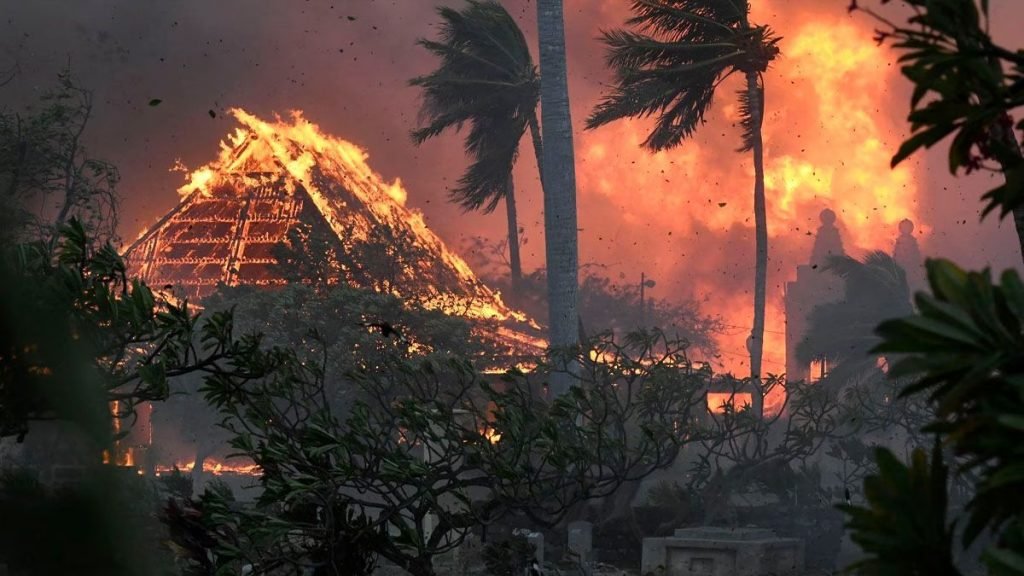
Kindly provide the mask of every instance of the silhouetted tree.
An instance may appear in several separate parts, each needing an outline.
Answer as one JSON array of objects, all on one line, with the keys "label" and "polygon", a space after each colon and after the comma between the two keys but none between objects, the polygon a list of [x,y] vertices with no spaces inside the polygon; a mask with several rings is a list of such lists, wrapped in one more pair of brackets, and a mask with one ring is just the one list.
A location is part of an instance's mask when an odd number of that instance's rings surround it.
[{"label": "silhouetted tree", "polygon": [[4,247],[0,254],[0,375],[0,436],[23,436],[29,432],[29,423],[38,420],[64,420],[74,422],[87,432],[102,449],[112,433],[110,403],[117,402],[114,418],[133,417],[137,403],[165,399],[169,393],[169,380],[188,373],[213,370],[236,349],[230,314],[215,314],[202,320],[184,304],[176,305],[160,299],[144,282],[129,278],[125,264],[111,244],[95,245],[81,224],[74,218],[61,228],[59,245],[41,241]]},{"label": "silhouetted tree", "polygon": [[595,109],[587,122],[588,130],[624,118],[658,115],[654,128],[643,145],[654,152],[677,146],[701,125],[717,88],[724,79],[734,74],[743,74],[747,86],[738,93],[743,134],[741,151],[752,151],[755,172],[754,203],[756,247],[753,326],[749,342],[752,378],[761,378],[768,248],[763,153],[761,130],[764,114],[764,85],[762,75],[779,53],[778,40],[769,27],[752,25],[748,18],[750,4],[748,0],[634,0],[631,7],[635,15],[627,22],[641,31],[616,30],[604,33],[604,42],[609,46],[608,63],[615,73],[615,89]]},{"label": "silhouetted tree", "polygon": [[56,236],[63,225],[73,216],[93,235],[104,239],[113,238],[117,224],[117,197],[115,189],[119,176],[117,169],[108,162],[90,157],[84,147],[84,137],[93,113],[93,93],[75,82],[68,67],[59,74],[57,87],[45,93],[38,110],[28,109],[25,114],[4,110],[0,111],[0,227],[0,234],[8,236],[7,241]]},{"label": "silhouetted tree", "polygon": [[881,341],[873,331],[882,321],[907,315],[913,311],[905,272],[887,253],[876,251],[859,260],[846,256],[832,256],[824,269],[838,276],[844,281],[844,296],[841,300],[820,305],[809,314],[807,331],[796,349],[796,356],[805,366],[815,360],[826,360],[829,367],[828,381],[840,387],[868,371],[877,370],[877,357],[869,352]]},{"label": "silhouetted tree", "polygon": [[421,40],[419,44],[442,59],[439,68],[429,75],[412,79],[411,84],[423,88],[422,116],[427,125],[411,133],[417,145],[451,128],[458,130],[467,122],[471,126],[464,145],[473,162],[450,194],[452,200],[467,210],[480,210],[490,214],[503,199],[507,210],[509,258],[513,291],[518,287],[522,272],[519,252],[520,244],[512,170],[526,129],[530,129],[539,166],[542,148],[536,110],[539,99],[539,78],[524,36],[514,20],[499,2],[470,0],[462,11],[446,7],[437,9],[443,20],[440,41]]},{"label": "silhouetted tree", "polygon": [[[417,576],[434,575],[433,557],[457,546],[472,528],[518,512],[547,527],[561,520],[577,503],[610,495],[624,483],[639,480],[672,462],[683,440],[678,423],[690,421],[692,410],[703,408],[704,373],[688,369],[684,344],[664,337],[636,335],[622,343],[606,338],[587,343],[601,361],[586,353],[578,357],[580,385],[572,387],[570,395],[546,400],[541,387],[548,370],[565,362],[542,362],[535,377],[510,371],[499,385],[490,383],[463,360],[434,356],[409,361],[392,355],[382,366],[358,369],[330,383],[321,352],[281,348],[250,349],[237,360],[247,374],[214,375],[206,381],[206,396],[221,412],[235,448],[260,465],[263,492],[254,510],[221,513],[213,533],[218,542],[210,551],[218,566],[247,560],[258,575],[283,566],[306,566],[321,574],[344,574],[347,568],[337,554],[361,550],[386,559]],[[344,414],[336,409],[329,390],[339,384],[359,388],[359,400]]]}]

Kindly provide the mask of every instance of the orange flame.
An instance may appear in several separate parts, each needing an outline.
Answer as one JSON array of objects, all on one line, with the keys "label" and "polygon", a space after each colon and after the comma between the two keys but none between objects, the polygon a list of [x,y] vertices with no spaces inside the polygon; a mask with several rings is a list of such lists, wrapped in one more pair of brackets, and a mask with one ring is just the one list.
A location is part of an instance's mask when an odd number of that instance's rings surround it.
[{"label": "orange flame", "polygon": [[707,406],[710,413],[715,414],[724,414],[728,406],[737,411],[741,410],[752,405],[753,397],[751,393],[736,392],[738,393],[726,392],[718,393],[710,392],[707,395]]},{"label": "orange flame", "polygon": [[[847,253],[856,257],[859,250],[891,250],[899,221],[907,217],[919,223],[917,170],[908,164],[891,171],[889,161],[906,131],[902,117],[885,111],[894,94],[902,100],[892,53],[872,42],[870,25],[845,18],[840,10],[820,15],[810,8],[769,1],[756,3],[755,21],[773,23],[785,39],[782,44],[783,57],[766,74],[766,116],[763,127],[770,254],[763,373],[781,374],[785,368],[785,323],[782,286],[795,275],[795,267],[808,262],[820,211],[826,207],[836,211]],[[579,134],[578,149],[581,220],[581,261],[598,260],[620,265],[624,274],[657,276],[664,298],[693,297],[703,302],[703,312],[721,316],[730,329],[717,340],[722,356],[715,367],[741,375],[750,373],[746,342],[752,322],[753,256],[753,169],[750,155],[734,152],[740,139],[736,129],[738,108],[734,94],[743,79],[736,78],[720,86],[707,123],[693,139],[672,150],[654,154],[639,148],[650,129],[649,121],[622,122]],[[765,408],[769,414],[782,398],[768,397]],[[614,223],[595,230],[593,223]],[[606,3],[605,11],[621,10]]]},{"label": "orange flame", "polygon": [[492,444],[496,444],[500,441],[501,437],[501,433],[495,429],[487,425],[483,430],[481,434],[485,438]]},{"label": "orange flame", "polygon": [[[207,458],[203,464],[202,472],[219,476],[227,474],[253,476],[260,476],[261,470],[257,464],[238,461],[232,462],[226,462],[211,458]],[[172,473],[176,467],[180,472],[188,474],[192,472],[194,468],[194,461],[179,461],[172,466],[168,466],[164,465],[155,467],[155,472],[157,476],[167,473]]]}]

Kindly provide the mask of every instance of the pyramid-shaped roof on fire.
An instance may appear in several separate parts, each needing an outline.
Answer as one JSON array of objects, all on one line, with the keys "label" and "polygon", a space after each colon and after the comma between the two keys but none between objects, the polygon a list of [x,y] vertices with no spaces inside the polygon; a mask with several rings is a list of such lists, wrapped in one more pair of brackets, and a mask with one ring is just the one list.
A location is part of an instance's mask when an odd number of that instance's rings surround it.
[{"label": "pyramid-shaped roof on fire", "polygon": [[[218,159],[193,172],[188,183],[178,190],[182,201],[131,244],[124,254],[133,272],[153,286],[172,285],[190,298],[203,298],[221,284],[283,285],[295,280],[287,276],[282,249],[293,250],[301,237],[327,239],[311,248],[334,269],[338,280],[363,288],[390,292],[404,299],[414,299],[425,306],[469,318],[537,327],[532,321],[505,305],[499,295],[481,283],[463,259],[453,252],[425,225],[422,214],[405,206],[406,193],[399,180],[389,185],[367,165],[367,153],[352,143],[326,135],[296,112],[289,121],[278,118],[269,123],[237,108],[231,112],[242,125],[222,143]],[[527,337],[523,340],[543,344],[535,338]]]}]

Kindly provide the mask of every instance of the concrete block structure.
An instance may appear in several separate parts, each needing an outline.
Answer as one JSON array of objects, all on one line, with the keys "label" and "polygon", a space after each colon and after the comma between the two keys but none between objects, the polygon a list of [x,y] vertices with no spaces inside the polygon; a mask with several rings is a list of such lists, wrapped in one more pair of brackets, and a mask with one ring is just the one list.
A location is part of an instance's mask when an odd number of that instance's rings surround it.
[{"label": "concrete block structure", "polygon": [[672,537],[645,538],[643,543],[641,575],[671,576],[800,576],[804,569],[804,545],[800,539],[776,537],[770,530],[755,528],[725,528],[702,527],[676,530]]}]

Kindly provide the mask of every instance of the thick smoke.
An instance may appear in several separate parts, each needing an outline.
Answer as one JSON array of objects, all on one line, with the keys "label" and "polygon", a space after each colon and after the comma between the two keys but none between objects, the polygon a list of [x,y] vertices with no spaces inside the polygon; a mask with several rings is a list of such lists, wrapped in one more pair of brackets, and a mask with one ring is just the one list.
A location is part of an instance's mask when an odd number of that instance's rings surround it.
[{"label": "thick smoke", "polygon": [[[91,152],[114,162],[122,169],[123,236],[130,239],[175,204],[183,175],[168,171],[178,161],[193,168],[215,157],[217,142],[235,127],[223,110],[237,105],[263,117],[297,108],[327,131],[367,148],[371,165],[387,179],[402,178],[410,192],[408,204],[425,212],[428,223],[453,245],[474,234],[500,237],[504,215],[465,215],[446,203],[446,187],[457,179],[465,165],[458,136],[448,136],[416,149],[407,137],[416,120],[418,97],[406,80],[429,71],[435,62],[413,43],[435,33],[434,3],[423,0],[316,0],[277,2],[234,0],[145,3],[128,0],[0,0],[0,69],[15,59],[23,73],[0,91],[2,104],[20,107],[36,100],[68,61],[82,83],[95,90],[97,105],[90,141]],[[782,289],[796,265],[806,260],[821,207],[838,211],[849,249],[891,248],[899,218],[915,218],[925,253],[948,255],[967,265],[1005,267],[1020,262],[1012,226],[991,220],[978,224],[979,195],[987,181],[946,178],[941,151],[907,165],[901,176],[888,173],[887,159],[903,136],[907,91],[890,56],[873,46],[870,22],[846,14],[846,0],[755,0],[754,21],[771,24],[783,37],[783,57],[767,75],[766,153],[769,166],[769,218],[772,233],[767,371],[781,371]],[[750,158],[739,153],[733,92],[739,86],[726,84],[699,136],[676,151],[653,156],[637,149],[646,124],[624,123],[576,135],[582,260],[603,263],[615,280],[638,283],[641,271],[657,280],[656,297],[705,300],[707,312],[724,314],[733,331],[721,343],[724,365],[742,372],[753,278]],[[599,29],[622,25],[629,6],[624,0],[567,0],[566,11],[574,121],[579,128],[609,79],[597,38]],[[521,223],[526,229],[525,266],[543,265],[542,205],[532,151],[525,145],[517,171]],[[994,0],[996,34],[1007,40],[1024,11],[1015,0]],[[535,4],[529,0],[508,0],[506,4],[535,43]],[[875,138],[879,147],[862,147]]]}]

